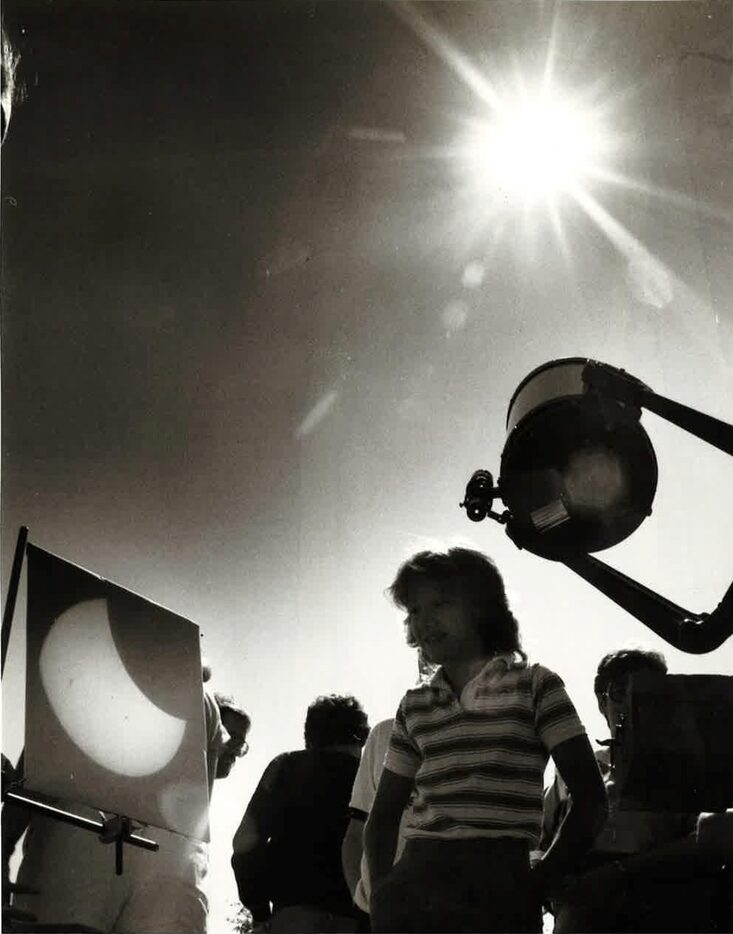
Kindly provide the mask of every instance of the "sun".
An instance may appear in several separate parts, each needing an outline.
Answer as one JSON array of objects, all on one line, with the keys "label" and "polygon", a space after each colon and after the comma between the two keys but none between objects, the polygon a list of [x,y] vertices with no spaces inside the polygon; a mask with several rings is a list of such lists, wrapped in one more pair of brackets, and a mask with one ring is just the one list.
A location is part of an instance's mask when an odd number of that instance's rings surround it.
[{"label": "sun", "polygon": [[628,102],[637,90],[615,86],[588,61],[586,76],[561,68],[558,17],[554,16],[538,63],[537,48],[515,56],[513,65],[480,67],[421,9],[409,2],[390,2],[387,7],[439,58],[465,88],[472,103],[470,114],[460,112],[452,117],[460,127],[446,144],[418,147],[417,158],[441,160],[448,170],[450,199],[438,214],[440,233],[475,254],[481,244],[488,256],[504,240],[525,256],[533,258],[536,243],[554,242],[571,269],[577,256],[574,246],[579,222],[587,219],[627,263],[627,275],[639,300],[658,308],[666,307],[685,282],[609,209],[610,194],[647,198],[697,217],[702,212],[729,228],[733,222],[730,213],[712,204],[628,174],[625,168],[645,152],[644,127],[629,122]]},{"label": "sun", "polygon": [[523,93],[500,99],[485,119],[473,121],[458,144],[458,153],[466,163],[471,187],[484,197],[494,197],[525,204],[554,199],[563,194],[569,194],[588,183],[592,176],[599,171],[609,150],[611,139],[596,113],[557,91],[542,89],[533,94]]}]

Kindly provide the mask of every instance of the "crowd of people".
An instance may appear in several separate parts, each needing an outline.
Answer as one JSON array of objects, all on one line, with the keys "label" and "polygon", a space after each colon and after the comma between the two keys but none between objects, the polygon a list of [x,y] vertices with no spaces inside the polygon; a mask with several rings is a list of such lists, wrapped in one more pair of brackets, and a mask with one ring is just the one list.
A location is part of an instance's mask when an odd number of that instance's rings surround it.
[{"label": "crowd of people", "polygon": [[[233,838],[231,862],[241,903],[250,911],[254,930],[280,934],[316,932],[542,931],[544,912],[553,914],[555,932],[731,931],[733,814],[687,814],[622,808],[608,747],[616,741],[631,678],[645,672],[665,676],[667,664],[659,653],[621,648],[601,658],[593,683],[598,704],[611,738],[595,752],[559,674],[527,659],[498,569],[483,553],[455,547],[445,552],[420,552],[401,566],[389,592],[405,615],[406,639],[421,654],[421,678],[405,692],[394,717],[370,729],[366,713],[354,696],[317,697],[305,714],[304,749],[281,753],[265,768]],[[157,833],[162,848],[154,862],[133,856],[122,878],[100,865],[93,835],[35,815],[30,820],[10,924],[27,930],[160,931],[203,931],[206,927],[206,846],[171,833]],[[210,785],[226,777],[246,749],[250,718],[232,699],[204,691]],[[29,821],[5,807],[3,824],[4,864]],[[555,780],[543,788],[549,758],[555,763]]]}]

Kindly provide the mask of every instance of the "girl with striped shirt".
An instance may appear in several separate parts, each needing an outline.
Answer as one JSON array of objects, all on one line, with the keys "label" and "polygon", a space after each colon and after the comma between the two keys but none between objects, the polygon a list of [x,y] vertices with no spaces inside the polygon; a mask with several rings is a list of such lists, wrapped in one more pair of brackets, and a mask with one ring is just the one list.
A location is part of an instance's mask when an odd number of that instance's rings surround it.
[{"label": "girl with striped shirt", "polygon": [[[402,565],[390,590],[396,604],[407,611],[406,628],[408,643],[419,647],[428,661],[439,667],[429,682],[408,691],[398,707],[382,776],[365,832],[365,848],[372,881],[371,922],[374,932],[503,931],[541,931],[542,898],[589,846],[606,814],[605,792],[591,746],[559,676],[540,665],[528,665],[499,572],[489,558],[474,550],[455,548],[445,553],[421,552]],[[549,754],[570,790],[573,804],[554,843],[540,862],[530,869],[529,853],[537,847],[541,825],[543,776]],[[392,867],[398,824],[413,789],[414,796],[404,831],[406,843],[402,858]]]}]

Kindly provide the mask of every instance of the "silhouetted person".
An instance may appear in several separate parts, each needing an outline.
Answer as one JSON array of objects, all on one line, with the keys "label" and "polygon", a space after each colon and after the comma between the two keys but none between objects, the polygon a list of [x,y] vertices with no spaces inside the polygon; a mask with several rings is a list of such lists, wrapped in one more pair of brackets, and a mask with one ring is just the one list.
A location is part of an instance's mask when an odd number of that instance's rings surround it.
[{"label": "silhouetted person", "polygon": [[[703,843],[698,844],[695,833],[699,815],[665,811],[621,810],[611,768],[608,744],[596,752],[608,794],[610,813],[585,860],[584,870],[568,880],[551,898],[556,934],[579,932],[698,932],[718,930],[715,920],[720,916],[721,878],[718,870],[725,857],[715,849],[715,841],[706,846],[704,820],[701,824]],[[599,664],[593,685],[599,709],[608,723],[613,742],[631,676],[640,673],[666,674],[666,661],[659,653],[637,649],[626,649],[608,653]],[[542,847],[549,846],[561,826],[571,797],[561,777],[557,777],[545,796]]]},{"label": "silhouetted person", "polygon": [[241,901],[251,911],[257,927],[267,924],[272,932],[336,932],[357,931],[361,915],[353,905],[341,866],[341,846],[348,820],[348,804],[362,748],[369,733],[367,716],[353,696],[319,697],[308,709],[305,724],[305,749],[278,755],[267,767],[248,806],[234,838],[232,863]]}]

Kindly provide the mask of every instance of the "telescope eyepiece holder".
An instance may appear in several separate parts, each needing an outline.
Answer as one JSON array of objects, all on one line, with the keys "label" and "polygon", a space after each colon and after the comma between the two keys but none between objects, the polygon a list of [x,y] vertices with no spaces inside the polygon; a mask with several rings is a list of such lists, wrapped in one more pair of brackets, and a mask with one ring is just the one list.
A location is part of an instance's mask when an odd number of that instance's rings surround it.
[{"label": "telescope eyepiece holder", "polygon": [[499,487],[494,485],[493,476],[488,470],[478,469],[472,475],[467,484],[463,502],[459,503],[459,508],[464,508],[470,520],[476,522],[481,521],[489,517],[502,524],[506,522],[507,512],[500,514],[492,510],[494,499],[501,496]]}]

